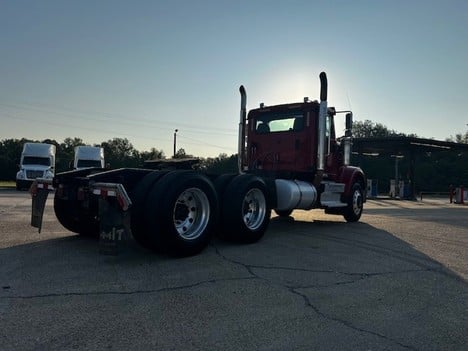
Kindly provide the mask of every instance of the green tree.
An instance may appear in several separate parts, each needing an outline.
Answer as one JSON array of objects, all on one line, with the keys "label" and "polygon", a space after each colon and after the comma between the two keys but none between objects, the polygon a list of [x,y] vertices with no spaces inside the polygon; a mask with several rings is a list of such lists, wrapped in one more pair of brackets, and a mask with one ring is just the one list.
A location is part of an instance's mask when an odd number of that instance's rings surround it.
[{"label": "green tree", "polygon": [[369,120],[363,121],[355,121],[353,124],[353,136],[359,138],[382,137],[386,137],[390,135],[391,131],[387,127],[382,124],[373,122]]},{"label": "green tree", "polygon": [[464,133],[466,134],[459,133],[454,136],[456,137],[451,136],[451,137],[446,139],[447,141],[459,143],[468,144],[468,131]]},{"label": "green tree", "polygon": [[145,160],[151,160],[164,159],[165,157],[164,152],[153,147],[148,151],[140,152],[140,159]]},{"label": "green tree", "polygon": [[63,152],[70,153],[70,154],[74,153],[74,148],[77,146],[85,145],[85,144],[81,138],[73,137],[75,138],[68,137],[64,139],[64,140],[60,145],[61,148]]},{"label": "green tree", "polygon": [[200,168],[208,173],[215,174],[234,173],[238,172],[237,155],[233,155],[229,156],[225,153],[221,153],[218,157],[202,159],[201,161]]},{"label": "green tree", "polygon": [[56,168],[58,172],[62,172],[70,169],[72,163],[74,159],[74,150],[76,146],[86,145],[81,138],[73,137],[75,138],[68,137],[61,143],[60,143],[57,149],[56,162]]},{"label": "green tree", "polygon": [[155,160],[164,159],[165,157],[164,152],[153,147],[149,150],[151,151],[136,152],[134,157],[138,157],[138,163],[137,161],[138,166],[143,166],[144,168],[144,162],[148,160]]},{"label": "green tree", "polygon": [[186,153],[185,149],[181,148],[180,148],[173,157],[173,158],[178,159],[187,158],[191,158],[195,156],[191,155],[190,155]]},{"label": "green tree", "polygon": [[369,120],[363,121],[355,121],[353,124],[353,136],[357,138],[363,138],[384,137],[401,136],[414,137],[418,136],[415,134],[407,134],[395,131],[390,129],[386,126],[380,123],[376,123]]},{"label": "green tree", "polygon": [[131,167],[138,167],[140,159],[138,151],[134,149],[133,145],[129,141],[127,138],[114,138],[103,143],[101,145],[104,149],[104,153],[106,161],[112,168]]},{"label": "green tree", "polygon": [[19,168],[18,168],[24,143],[33,141],[28,139],[22,138],[24,139],[5,139],[0,142],[0,180],[13,180],[16,178],[16,174]]}]

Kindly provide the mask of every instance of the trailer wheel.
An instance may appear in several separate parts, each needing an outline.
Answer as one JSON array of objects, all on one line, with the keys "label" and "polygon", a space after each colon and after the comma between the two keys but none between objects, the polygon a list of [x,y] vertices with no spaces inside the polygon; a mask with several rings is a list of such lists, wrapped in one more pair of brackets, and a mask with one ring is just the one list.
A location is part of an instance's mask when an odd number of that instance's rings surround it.
[{"label": "trailer wheel", "polygon": [[244,243],[252,243],[260,240],[263,236],[269,223],[271,212],[268,200],[268,193],[267,188],[264,182],[261,178],[248,174],[240,175],[233,179],[226,189],[222,201],[222,223],[223,227],[219,235],[223,238]]},{"label": "trailer wheel", "polygon": [[351,195],[348,200],[348,204],[344,211],[343,216],[347,222],[357,222],[360,218],[362,214],[363,208],[363,193],[361,185],[359,183],[355,183],[352,188]]},{"label": "trailer wheel", "polygon": [[281,217],[289,217],[293,211],[294,210],[274,210],[277,215]]},{"label": "trailer wheel", "polygon": [[131,208],[131,230],[133,238],[142,246],[156,251],[157,248],[152,246],[152,242],[149,238],[149,234],[148,225],[145,220],[144,211],[145,202],[149,192],[154,183],[155,183],[164,176],[168,172],[158,171],[154,171],[144,176],[135,188],[132,199],[133,205]]},{"label": "trailer wheel", "polygon": [[218,202],[214,186],[208,178],[201,174],[190,171],[175,171],[169,173],[153,185],[145,203],[145,219],[149,226],[149,239],[153,248],[159,248],[175,256],[189,256],[201,252],[208,244],[215,226],[218,213]]},{"label": "trailer wheel", "polygon": [[57,218],[61,225],[71,232],[77,233],[82,236],[97,238],[99,237],[99,222],[96,218],[92,218],[81,214],[78,205],[75,201],[64,200],[59,198],[58,196],[54,196],[54,211]]}]

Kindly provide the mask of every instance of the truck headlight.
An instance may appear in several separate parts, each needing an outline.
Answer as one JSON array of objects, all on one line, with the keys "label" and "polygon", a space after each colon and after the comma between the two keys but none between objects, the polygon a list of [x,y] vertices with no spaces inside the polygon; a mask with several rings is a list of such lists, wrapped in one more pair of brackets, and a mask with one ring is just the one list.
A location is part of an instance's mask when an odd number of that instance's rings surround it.
[{"label": "truck headlight", "polygon": [[49,170],[47,170],[45,174],[45,178],[52,179],[54,177],[53,173]]},{"label": "truck headlight", "polygon": [[17,172],[16,178],[19,179],[25,179],[25,175],[24,171],[21,170]]}]

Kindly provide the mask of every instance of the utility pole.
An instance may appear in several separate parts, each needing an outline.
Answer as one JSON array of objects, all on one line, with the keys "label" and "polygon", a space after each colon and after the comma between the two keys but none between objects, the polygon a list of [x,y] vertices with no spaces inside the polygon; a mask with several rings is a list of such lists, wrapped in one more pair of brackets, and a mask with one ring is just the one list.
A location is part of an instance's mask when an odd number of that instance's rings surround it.
[{"label": "utility pole", "polygon": [[176,137],[178,130],[179,129],[175,129],[174,133],[173,142],[173,157],[175,157],[176,153]]}]

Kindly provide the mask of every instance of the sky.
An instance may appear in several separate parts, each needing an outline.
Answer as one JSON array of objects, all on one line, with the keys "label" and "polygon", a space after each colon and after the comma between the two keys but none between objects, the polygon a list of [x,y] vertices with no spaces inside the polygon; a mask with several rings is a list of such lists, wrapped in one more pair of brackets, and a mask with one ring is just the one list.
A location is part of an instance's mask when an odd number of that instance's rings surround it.
[{"label": "sky", "polygon": [[[468,0],[319,1],[309,0],[216,0],[134,0],[130,1],[82,0],[0,0],[0,139],[25,138],[36,140],[54,139],[61,143],[67,137],[78,137],[89,145],[117,138],[127,138],[137,151],[148,151],[152,148],[163,150],[166,156],[172,156],[174,133],[177,128],[176,146],[195,156],[208,157],[236,154],[240,104],[239,85],[246,87],[248,109],[256,108],[262,102],[268,105],[302,101],[306,96],[313,100],[319,98],[319,73],[324,70],[328,76],[328,104],[341,110],[352,109],[356,121],[370,120],[397,131],[440,140],[468,131]],[[340,120],[337,130],[339,135],[343,125]]]}]

